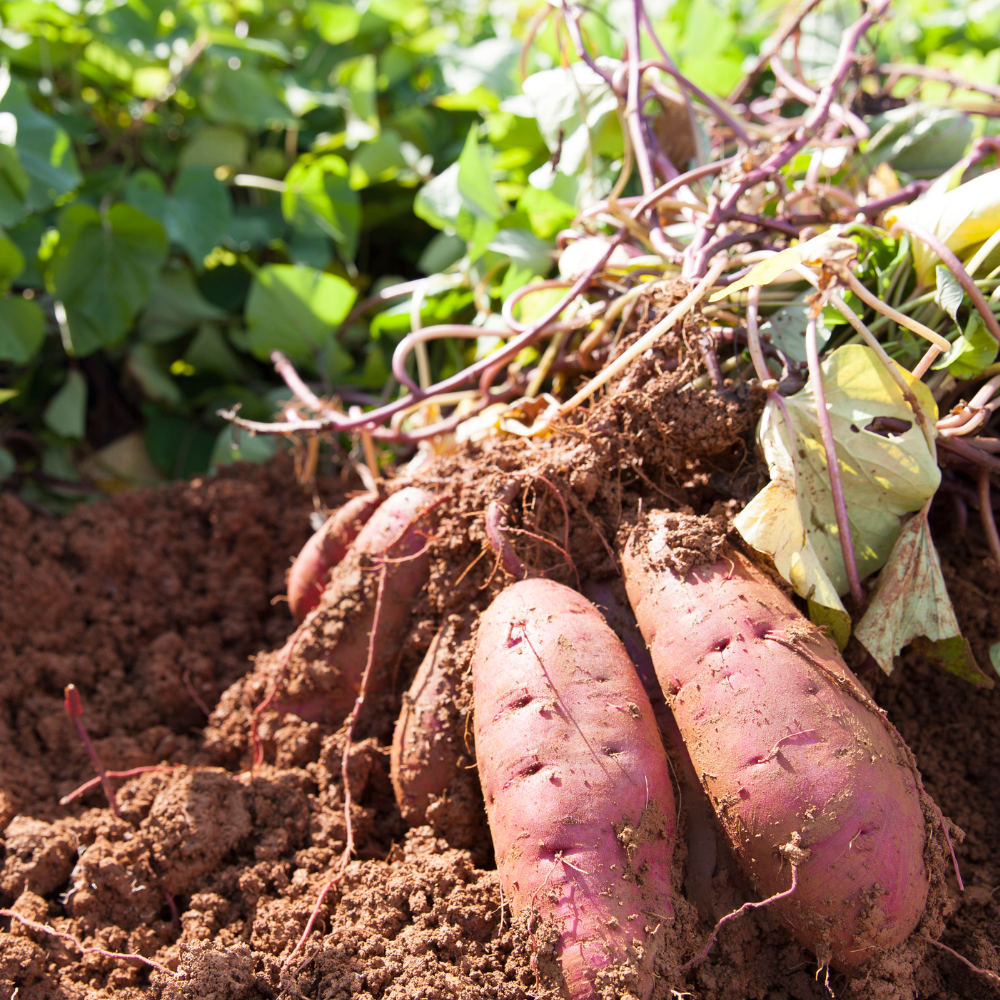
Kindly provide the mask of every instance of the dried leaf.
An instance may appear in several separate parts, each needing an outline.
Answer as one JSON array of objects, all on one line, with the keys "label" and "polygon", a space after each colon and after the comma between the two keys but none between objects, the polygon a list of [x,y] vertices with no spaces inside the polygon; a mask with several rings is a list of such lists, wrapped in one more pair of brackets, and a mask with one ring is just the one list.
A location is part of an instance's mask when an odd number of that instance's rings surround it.
[{"label": "dried leaf", "polygon": [[979,670],[966,641],[962,637],[941,570],[940,562],[927,523],[928,504],[904,526],[881,573],[877,587],[869,607],[856,628],[856,636],[888,675],[892,672],[894,658],[902,648],[917,639],[927,640],[919,645],[919,652],[974,684],[990,687],[994,683]]},{"label": "dried leaf", "polygon": [[[935,457],[897,385],[869,348],[850,344],[828,355],[822,366],[828,414],[833,428],[856,560],[862,580],[883,566],[899,533],[902,516],[921,507],[935,493],[941,477]],[[774,559],[776,567],[802,597],[846,615],[839,596],[849,592],[812,385],[783,400],[796,437],[793,451],[787,422],[777,402],[768,401],[757,434],[770,470],[771,481],[738,516],[734,524],[747,542]],[[931,426],[937,420],[937,406],[926,387],[903,371]]]},{"label": "dried leaf", "polygon": [[709,302],[715,302],[736,292],[752,286],[769,284],[785,272],[802,263],[821,263],[838,257],[851,256],[857,254],[857,246],[853,241],[839,236],[838,229],[834,228],[814,238],[781,251],[756,265],[743,277],[712,296]]}]

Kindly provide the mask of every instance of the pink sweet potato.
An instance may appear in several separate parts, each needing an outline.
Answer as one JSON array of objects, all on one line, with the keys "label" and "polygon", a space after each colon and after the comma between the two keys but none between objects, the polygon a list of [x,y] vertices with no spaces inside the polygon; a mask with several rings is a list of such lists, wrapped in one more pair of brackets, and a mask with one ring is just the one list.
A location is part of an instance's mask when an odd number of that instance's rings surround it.
[{"label": "pink sweet potato", "polygon": [[[431,526],[418,516],[434,499],[428,491],[410,486],[391,495],[374,513],[339,564],[333,570],[317,617],[299,641],[276,708],[313,720],[342,721],[354,704],[372,645],[373,673],[371,691],[385,683],[403,641],[414,598],[425,584],[430,570],[425,538]],[[375,625],[379,573],[385,572],[384,595],[379,607],[379,621]]]},{"label": "pink sweet potato", "polygon": [[674,803],[664,751],[648,699],[623,647],[594,605],[569,588],[545,579],[529,579],[507,588],[482,616],[473,663],[476,746],[480,775],[503,893],[515,914],[529,912],[554,927],[558,937],[556,952],[568,996],[576,1000],[596,996],[612,977],[627,976],[630,991],[648,999],[653,987],[652,966],[667,923],[672,919],[669,873],[674,834]]},{"label": "pink sweet potato", "polygon": [[469,665],[472,643],[469,620],[457,615],[449,618],[435,636],[406,695],[395,729],[390,761],[390,774],[398,805],[405,820],[412,826],[420,826],[428,821],[428,807],[432,805],[466,774],[468,752],[463,741],[463,714],[460,703],[463,676]]},{"label": "pink sweet potato", "polygon": [[661,685],[693,761],[740,862],[764,898],[790,889],[793,863],[797,863],[797,887],[791,895],[772,904],[772,911],[821,959],[847,970],[856,969],[876,954],[905,940],[922,916],[928,893],[922,787],[910,752],[832,646],[749,561],[728,547],[719,561],[679,575],[667,565],[669,515],[654,511],[633,533],[623,557],[629,599],[649,646]]},{"label": "pink sweet potato", "polygon": [[303,546],[289,571],[287,582],[289,607],[295,620],[300,623],[317,604],[328,582],[331,569],[341,562],[351,544],[380,504],[382,499],[377,493],[369,492],[352,498],[328,518]]}]

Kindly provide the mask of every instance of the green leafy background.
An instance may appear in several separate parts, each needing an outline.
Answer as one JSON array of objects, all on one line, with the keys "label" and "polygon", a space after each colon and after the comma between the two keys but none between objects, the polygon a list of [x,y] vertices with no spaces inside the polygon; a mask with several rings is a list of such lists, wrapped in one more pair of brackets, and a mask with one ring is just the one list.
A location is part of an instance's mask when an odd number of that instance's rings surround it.
[{"label": "green leafy background", "polygon": [[[614,103],[580,63],[566,69],[551,17],[543,25],[521,71],[522,41],[540,4],[313,0],[89,0],[3,0],[0,14],[0,484],[53,509],[134,481],[202,473],[219,461],[266,459],[275,443],[235,438],[215,412],[238,403],[244,416],[267,420],[286,397],[267,359],[272,349],[284,349],[319,390],[365,406],[396,390],[387,369],[392,349],[409,328],[409,305],[387,306],[344,328],[352,304],[386,285],[451,268],[468,278],[425,297],[423,322],[469,321],[477,314],[472,288],[482,282],[493,303],[553,265],[553,240],[584,200],[611,189],[624,151]],[[712,93],[727,95],[781,15],[775,3],[678,1],[648,5],[660,36],[685,73]],[[994,84],[1000,77],[1000,7],[918,0],[898,4],[896,19],[880,30],[878,57],[930,62]],[[889,161],[902,176],[932,176],[958,158],[971,136],[969,119],[939,110],[918,120],[892,112],[873,122],[870,163]],[[802,63],[808,75],[821,78],[857,5],[830,3],[803,24]],[[612,65],[622,52],[620,0],[592,3],[581,24],[589,45]],[[149,461],[102,478],[89,463],[127,435],[141,435]],[[434,378],[447,376],[484,349],[483,343],[435,343],[430,358]],[[949,363],[977,364],[994,346],[967,323]]]}]

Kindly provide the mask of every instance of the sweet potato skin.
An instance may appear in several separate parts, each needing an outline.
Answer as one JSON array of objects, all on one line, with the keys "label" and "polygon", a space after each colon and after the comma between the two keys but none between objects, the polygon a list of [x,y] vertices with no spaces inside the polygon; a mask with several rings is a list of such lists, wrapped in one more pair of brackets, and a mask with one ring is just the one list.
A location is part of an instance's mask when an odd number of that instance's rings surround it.
[{"label": "sweet potato skin", "polygon": [[555,924],[560,936],[557,952],[568,995],[576,1000],[596,995],[601,971],[634,961],[635,993],[647,998],[652,990],[652,964],[665,924],[672,916],[669,873],[676,815],[665,755],[649,701],[623,647],[594,605],[569,588],[545,579],[528,579],[506,589],[482,616],[473,663],[475,734],[479,772],[504,895],[515,913],[530,910]]},{"label": "sweet potato skin", "polygon": [[380,504],[382,499],[377,493],[369,492],[352,498],[329,517],[323,525],[313,534],[300,551],[289,571],[287,581],[289,606],[294,619],[299,623],[317,605],[328,582],[331,569],[341,562],[353,542]]},{"label": "sweet potato skin", "polygon": [[773,905],[776,914],[802,942],[839,968],[855,970],[876,954],[906,939],[920,919],[928,895],[928,877],[923,858],[926,839],[922,789],[909,751],[832,646],[750,562],[730,548],[716,564],[692,568],[683,579],[656,558],[667,544],[661,517],[654,511],[632,535],[623,557],[628,595],[649,646],[661,685],[693,761],[737,856],[764,898],[790,888],[790,864],[778,850],[798,836],[809,856],[798,867],[798,887],[792,896]]},{"label": "sweet potato skin", "polygon": [[467,754],[464,744],[457,702],[464,670],[469,664],[463,655],[472,645],[470,621],[458,615],[451,617],[435,635],[407,693],[395,728],[390,760],[390,774],[397,802],[404,819],[413,827],[426,824],[428,807],[444,794],[461,776],[458,772]]},{"label": "sweet potato skin", "polygon": [[[353,706],[368,659],[371,642],[373,663],[372,692],[385,682],[389,666],[401,646],[413,602],[429,576],[429,557],[425,550],[429,525],[418,516],[434,500],[431,492],[409,486],[391,495],[370,518],[341,562],[332,570],[319,615],[301,638],[293,664],[276,707],[312,721],[342,721]],[[377,631],[373,636],[379,573],[385,572],[384,596],[380,606]]]}]

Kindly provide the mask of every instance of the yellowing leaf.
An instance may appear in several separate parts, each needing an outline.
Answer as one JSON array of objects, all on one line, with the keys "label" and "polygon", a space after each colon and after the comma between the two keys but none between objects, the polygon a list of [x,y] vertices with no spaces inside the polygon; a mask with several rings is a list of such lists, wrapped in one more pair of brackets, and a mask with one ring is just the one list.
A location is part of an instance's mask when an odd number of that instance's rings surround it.
[{"label": "yellowing leaf", "polygon": [[[935,457],[897,385],[868,347],[850,344],[832,353],[822,364],[827,409],[834,434],[856,561],[862,580],[883,566],[899,533],[902,515],[920,508],[935,493],[941,477]],[[800,596],[845,615],[840,598],[848,587],[812,384],[783,401],[794,430],[794,447],[779,403],[768,401],[757,432],[772,480],[739,514],[734,524],[747,542],[774,559],[776,567]],[[937,419],[937,408],[929,389],[903,371],[931,426]]]},{"label": "yellowing leaf", "polygon": [[752,286],[769,284],[785,272],[802,263],[822,262],[844,254],[854,255],[858,249],[853,241],[838,236],[835,228],[807,241],[788,248],[754,266],[746,275],[723,290],[716,293],[711,297],[710,302],[715,302],[736,292]]},{"label": "yellowing leaf", "polygon": [[[915,224],[936,236],[950,249],[959,256],[991,237],[1000,227],[1000,172],[994,170],[981,175],[945,193],[922,197],[908,205],[889,209],[885,216],[887,225],[891,227],[897,221]],[[935,266],[940,262],[938,256],[918,238],[913,240],[913,256],[917,278],[921,284],[933,283]]]},{"label": "yellowing leaf", "polygon": [[921,638],[929,641],[920,645],[919,652],[974,684],[993,687],[993,681],[981,673],[960,630],[944,581],[938,556],[929,531],[926,506],[904,526],[882,571],[873,599],[856,629],[856,636],[888,675],[892,672],[894,656],[909,643]]}]

